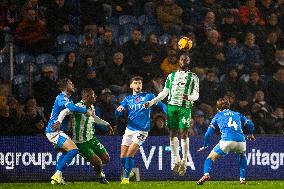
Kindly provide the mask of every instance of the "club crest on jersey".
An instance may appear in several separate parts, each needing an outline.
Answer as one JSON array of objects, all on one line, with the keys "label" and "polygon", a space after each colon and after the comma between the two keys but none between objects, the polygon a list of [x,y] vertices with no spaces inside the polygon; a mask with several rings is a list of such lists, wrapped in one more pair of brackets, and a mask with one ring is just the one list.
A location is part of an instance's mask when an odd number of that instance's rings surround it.
[{"label": "club crest on jersey", "polygon": [[136,103],[139,103],[140,101],[139,97],[138,99],[137,97],[135,100]]}]

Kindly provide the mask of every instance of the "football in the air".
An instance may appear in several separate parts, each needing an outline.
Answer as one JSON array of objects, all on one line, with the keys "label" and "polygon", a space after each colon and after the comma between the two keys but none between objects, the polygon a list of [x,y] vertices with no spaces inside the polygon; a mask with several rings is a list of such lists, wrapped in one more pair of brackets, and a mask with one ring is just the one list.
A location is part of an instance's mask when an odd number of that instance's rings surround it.
[{"label": "football in the air", "polygon": [[183,51],[189,51],[192,47],[192,40],[190,38],[186,37],[181,37],[178,42],[178,48]]}]

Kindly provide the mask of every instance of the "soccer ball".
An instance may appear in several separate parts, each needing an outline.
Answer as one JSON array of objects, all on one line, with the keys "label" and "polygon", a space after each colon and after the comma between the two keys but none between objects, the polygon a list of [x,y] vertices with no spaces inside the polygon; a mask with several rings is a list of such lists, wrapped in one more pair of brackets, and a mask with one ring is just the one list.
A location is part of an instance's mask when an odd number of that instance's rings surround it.
[{"label": "soccer ball", "polygon": [[178,44],[178,48],[183,51],[189,51],[192,47],[192,40],[190,38],[186,37],[183,37],[179,39]]}]

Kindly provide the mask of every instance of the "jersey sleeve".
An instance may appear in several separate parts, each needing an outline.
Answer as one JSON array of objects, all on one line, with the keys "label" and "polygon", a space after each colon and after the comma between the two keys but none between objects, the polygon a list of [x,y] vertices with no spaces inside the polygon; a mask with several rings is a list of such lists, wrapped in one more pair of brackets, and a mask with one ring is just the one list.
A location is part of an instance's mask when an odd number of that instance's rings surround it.
[{"label": "jersey sleeve", "polygon": [[199,79],[194,73],[193,78],[193,80],[191,85],[191,89],[189,94],[188,96],[188,100],[193,101],[194,101],[198,100],[199,96]]},{"label": "jersey sleeve", "polygon": [[60,98],[59,101],[59,106],[63,106],[68,109],[72,112],[82,113],[86,113],[87,111],[87,109],[85,108],[80,107],[74,104],[71,100],[66,97],[62,97],[64,98]]},{"label": "jersey sleeve", "polygon": [[249,134],[253,134],[254,130],[254,126],[253,122],[241,114],[240,113],[241,121],[242,126],[247,126],[249,131]]},{"label": "jersey sleeve", "polygon": [[67,109],[62,110],[59,115],[57,121],[61,123],[62,123],[63,119],[68,115],[72,114],[70,110],[66,108]]},{"label": "jersey sleeve", "polygon": [[165,85],[165,89],[166,88],[170,89],[170,85],[171,79],[170,81],[171,75],[172,74],[169,74],[166,79]]},{"label": "jersey sleeve", "polygon": [[[124,99],[121,103],[120,105],[123,106],[124,110],[127,108],[127,104],[128,104],[127,98],[124,98]],[[123,114],[123,113],[116,110],[115,111],[115,117],[117,118]]]},{"label": "jersey sleeve", "polygon": [[214,128],[212,129],[216,129],[218,126],[217,120],[218,116],[218,114],[216,114],[211,121],[209,125],[209,127]]}]

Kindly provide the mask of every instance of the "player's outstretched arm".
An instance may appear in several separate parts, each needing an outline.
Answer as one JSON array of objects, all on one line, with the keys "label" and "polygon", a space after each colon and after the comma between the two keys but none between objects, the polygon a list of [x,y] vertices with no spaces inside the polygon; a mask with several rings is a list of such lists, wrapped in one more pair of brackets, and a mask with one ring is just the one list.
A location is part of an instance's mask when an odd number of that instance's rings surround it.
[{"label": "player's outstretched arm", "polygon": [[157,96],[158,97],[156,97],[150,101],[146,102],[143,106],[146,108],[148,108],[154,105],[155,103],[156,105],[158,101],[159,102],[165,98],[169,93],[170,90],[168,88],[164,87],[163,91],[160,92]]},{"label": "player's outstretched arm", "polygon": [[100,125],[104,125],[104,126],[108,127],[109,133],[109,135],[114,135],[114,132],[110,124],[106,121],[100,118],[96,115],[93,113],[92,117],[94,118],[94,122]]},{"label": "player's outstretched arm", "polygon": [[209,126],[204,136],[204,143],[202,147],[198,150],[196,151],[202,151],[208,147],[209,145],[209,140],[213,134],[214,132],[214,131],[213,127]]},{"label": "player's outstretched arm", "polygon": [[[88,112],[87,109],[82,107],[78,106],[71,102],[69,102],[65,107],[69,109],[71,112],[84,113],[84,114]],[[89,116],[91,115],[86,115]]]},{"label": "player's outstretched arm", "polygon": [[255,141],[256,139],[254,135],[253,134],[254,130],[254,126],[253,122],[241,114],[241,120],[242,124],[248,127],[249,133],[246,138],[249,140]]}]

